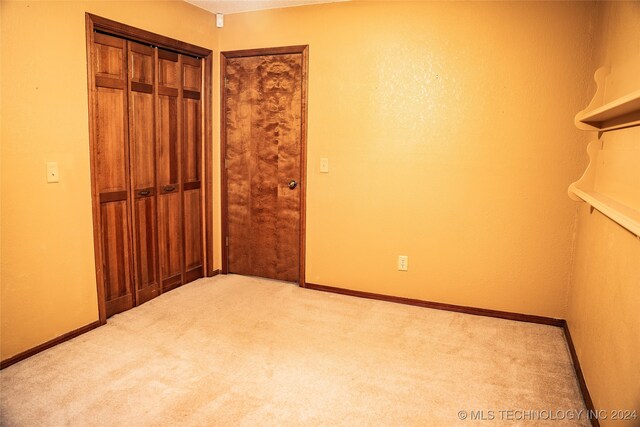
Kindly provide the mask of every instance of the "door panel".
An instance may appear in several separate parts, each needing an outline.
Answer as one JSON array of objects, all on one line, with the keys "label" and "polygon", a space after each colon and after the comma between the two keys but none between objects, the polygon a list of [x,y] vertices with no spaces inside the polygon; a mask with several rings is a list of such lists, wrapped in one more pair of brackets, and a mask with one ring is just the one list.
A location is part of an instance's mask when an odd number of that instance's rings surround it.
[{"label": "door panel", "polygon": [[[134,240],[136,243],[135,265],[137,270],[135,275],[137,282],[136,305],[139,305],[158,295],[160,290],[157,271],[158,261],[156,245],[157,245],[155,214],[156,208],[156,200],[155,196],[145,197],[136,196],[134,216],[136,219],[134,230]],[[154,192],[154,188],[147,191]]]},{"label": "door panel", "polygon": [[182,247],[183,243],[182,234],[182,228],[180,196],[178,192],[162,194],[159,198],[159,208],[158,212],[159,220],[158,224],[159,236],[160,272],[162,279],[163,292],[172,289],[182,284]]},{"label": "door panel", "polygon": [[185,276],[185,282],[191,281],[203,276],[202,266],[202,250],[200,208],[200,189],[184,191],[184,204],[185,218],[189,219],[184,223],[185,237]]},{"label": "door panel", "polygon": [[132,81],[154,85],[154,73],[155,69],[154,65],[155,61],[153,48],[132,42],[128,42],[130,50],[129,65],[131,82]]},{"label": "door panel", "polygon": [[198,92],[200,92],[201,88],[201,67],[200,60],[187,56],[181,55],[182,59],[183,67],[183,89]]},{"label": "door panel", "polygon": [[157,168],[159,203],[158,218],[160,265],[163,292],[184,284],[183,271],[183,227],[182,202],[180,190],[181,178],[180,158],[181,152],[180,135],[181,117],[181,108],[179,92],[180,86],[180,68],[179,55],[171,52],[158,50],[158,64],[159,72],[157,130],[158,135],[157,158]]},{"label": "door panel", "polygon": [[228,267],[230,272],[297,282],[299,277],[300,247],[300,222],[301,208],[300,187],[289,188],[288,184],[292,179],[301,184],[302,101],[302,54],[256,56],[227,59],[225,71],[227,80],[225,93],[228,226]]},{"label": "door panel", "polygon": [[124,199],[101,204],[103,268],[103,280],[105,288],[106,307],[107,317],[133,307],[134,303],[132,276],[129,244],[129,238],[126,193]]},{"label": "door panel", "polygon": [[167,185],[178,185],[180,181],[178,131],[178,103],[177,96],[159,95],[158,130],[158,141],[159,145],[158,158],[158,166],[157,173],[160,186]]},{"label": "door panel", "polygon": [[184,175],[183,182],[199,182],[200,178],[199,163],[200,133],[199,100],[189,99],[184,99],[183,104],[183,166]]},{"label": "door panel", "polygon": [[158,266],[156,211],[155,140],[155,89],[154,77],[155,52],[153,48],[128,41],[129,113],[129,136],[132,190],[135,202],[132,217],[135,268],[134,272],[137,306],[160,294]]},{"label": "door panel", "polygon": [[104,288],[107,317],[135,306],[131,253],[130,225],[128,218],[128,208],[130,201],[129,188],[128,122],[126,113],[128,106],[126,76],[126,41],[102,34],[94,34],[94,68],[95,73],[94,110],[94,122],[97,130],[94,143],[95,165],[94,181],[100,204],[99,214],[101,227],[100,236],[102,255],[102,281]]},{"label": "door panel", "polygon": [[130,142],[132,149],[131,158],[133,183],[136,190],[151,187],[155,187],[155,143],[154,120],[154,100],[152,94],[137,92],[132,88],[130,100]]},{"label": "door panel", "polygon": [[125,40],[99,33],[94,33],[94,48],[95,56],[94,69],[96,77],[111,78],[124,82],[126,76],[124,64],[125,54]]},{"label": "door panel", "polygon": [[204,276],[203,259],[201,209],[201,169],[201,107],[201,69],[200,60],[180,54],[182,65],[182,148],[181,156],[182,166],[182,185],[184,224],[184,255],[185,269],[184,284]]},{"label": "door panel", "polygon": [[97,161],[96,180],[97,188],[100,193],[116,191],[127,191],[128,183],[126,165],[128,159],[126,140],[127,125],[125,113],[126,107],[126,95],[123,84],[122,89],[107,88],[96,86],[96,124],[100,130],[96,136],[96,147]]}]

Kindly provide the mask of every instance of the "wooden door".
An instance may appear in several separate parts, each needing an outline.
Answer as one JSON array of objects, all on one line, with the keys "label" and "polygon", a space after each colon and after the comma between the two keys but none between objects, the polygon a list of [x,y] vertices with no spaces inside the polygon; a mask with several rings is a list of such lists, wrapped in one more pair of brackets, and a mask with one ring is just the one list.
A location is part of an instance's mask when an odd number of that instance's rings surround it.
[{"label": "wooden door", "polygon": [[161,292],[158,267],[157,229],[156,209],[157,205],[155,151],[156,142],[155,123],[155,100],[156,84],[155,79],[156,49],[138,43],[127,41],[128,51],[129,109],[129,136],[132,196],[133,201],[132,220],[134,251],[134,275],[137,306],[157,296]]},{"label": "wooden door", "polygon": [[106,317],[135,306],[131,253],[131,234],[128,210],[131,203],[129,189],[129,168],[127,80],[127,57],[126,40],[96,33],[94,39],[93,69],[94,73],[94,93],[93,122],[96,128],[94,143],[94,180],[95,192],[99,201],[99,218],[100,230],[99,235],[102,256],[101,271],[105,302]]},{"label": "wooden door", "polygon": [[204,276],[206,267],[207,274],[214,275],[211,237],[212,187],[211,77],[212,51],[86,13],[89,90],[89,105],[93,218],[99,316],[102,324],[109,316],[143,303],[163,292]]},{"label": "wooden door", "polygon": [[184,261],[184,284],[204,276],[203,259],[202,208],[201,197],[202,156],[201,152],[202,130],[201,101],[202,69],[200,60],[189,56],[180,55],[182,83],[181,91],[182,99],[182,121],[181,125],[182,133],[182,149],[181,156],[182,164],[181,187],[183,211]]},{"label": "wooden door", "polygon": [[225,83],[224,95],[227,211],[228,272],[303,283],[303,263],[302,242],[304,171],[304,125],[306,97],[306,50],[294,53],[273,54],[254,52],[236,57],[233,52],[227,53],[224,67]]},{"label": "wooden door", "polygon": [[181,121],[181,113],[180,90],[181,74],[178,54],[160,49],[158,53],[158,104],[157,127],[158,142],[157,149],[157,171],[159,202],[158,217],[160,268],[163,292],[182,285],[183,255],[182,199],[180,195],[181,175],[180,125]]}]

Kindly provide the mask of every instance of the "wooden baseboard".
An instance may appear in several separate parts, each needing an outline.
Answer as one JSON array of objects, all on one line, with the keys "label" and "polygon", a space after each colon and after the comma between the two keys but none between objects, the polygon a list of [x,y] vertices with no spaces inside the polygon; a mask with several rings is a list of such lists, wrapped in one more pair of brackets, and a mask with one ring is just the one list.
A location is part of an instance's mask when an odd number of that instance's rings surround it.
[{"label": "wooden baseboard", "polygon": [[[92,330],[106,323],[107,322],[101,323],[99,320],[64,334],[51,340],[32,348],[11,357],[4,360],[0,361],[0,370],[10,366],[45,350],[67,341]],[[220,274],[220,270],[212,270],[210,278],[219,274]]]},{"label": "wooden baseboard", "polygon": [[[304,287],[314,290],[397,303],[441,310],[457,312],[482,316],[555,326],[563,329],[566,340],[586,408],[592,413],[596,413],[594,405],[589,393],[586,383],[570,333],[569,327],[565,319],[561,319],[494,310],[448,304],[380,294],[321,285],[307,282]],[[9,358],[0,362],[0,369],[3,369],[36,354],[101,326],[100,320],[89,324],[60,336]],[[590,420],[593,427],[600,427],[599,421],[594,418]],[[221,270],[214,270],[211,277],[221,274]]]},{"label": "wooden baseboard", "polygon": [[306,288],[315,290],[359,297],[416,306],[434,309],[457,312],[481,316],[500,318],[504,319],[562,327],[565,323],[564,319],[559,319],[546,317],[494,310],[448,304],[394,296],[373,293],[353,290],[309,283],[306,283]]},{"label": "wooden baseboard", "polygon": [[98,327],[102,325],[99,320],[64,334],[51,340],[32,348],[11,357],[4,360],[0,361],[0,369],[3,369],[43,351],[57,345],[74,338]]},{"label": "wooden baseboard", "polygon": [[[594,405],[589,393],[580,365],[574,345],[569,331],[568,324],[565,319],[561,319],[494,310],[448,304],[414,299],[366,292],[328,286],[311,283],[306,283],[305,287],[309,289],[358,297],[410,305],[434,309],[457,312],[475,315],[505,319],[530,323],[534,323],[548,325],[562,328],[567,342],[576,375],[586,408],[593,414],[595,411]],[[599,420],[592,418],[591,423],[593,427],[600,427]]]},{"label": "wooden baseboard", "polygon": [[[595,407],[587,387],[585,378],[582,371],[575,347],[572,340],[568,324],[565,320],[562,326],[567,344],[569,349],[575,372],[582,394],[585,405],[588,411],[592,414],[596,413]],[[601,427],[598,418],[591,418],[591,425],[594,427]]]}]

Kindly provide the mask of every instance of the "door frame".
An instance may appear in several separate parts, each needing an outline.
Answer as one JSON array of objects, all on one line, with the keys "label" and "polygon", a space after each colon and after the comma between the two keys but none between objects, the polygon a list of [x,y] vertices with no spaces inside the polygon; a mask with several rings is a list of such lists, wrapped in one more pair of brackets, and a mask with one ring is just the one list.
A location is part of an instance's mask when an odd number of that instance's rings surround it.
[{"label": "door frame", "polygon": [[100,324],[106,324],[106,305],[104,284],[102,270],[102,250],[99,196],[94,177],[97,170],[95,154],[96,143],[95,106],[95,89],[93,69],[94,55],[94,32],[97,31],[124,39],[197,57],[203,59],[203,86],[202,90],[203,102],[202,106],[203,136],[202,140],[203,150],[202,168],[204,168],[203,185],[202,191],[204,216],[202,223],[203,228],[204,276],[210,277],[215,275],[213,256],[213,167],[212,94],[212,78],[213,54],[212,50],[187,43],[85,12],[87,68],[90,158],[94,252],[99,320]]},{"label": "door frame", "polygon": [[221,244],[222,248],[221,255],[222,266],[221,270],[222,274],[228,274],[228,187],[226,167],[226,83],[226,71],[227,59],[257,56],[295,54],[302,54],[301,97],[301,132],[300,165],[300,180],[299,184],[300,194],[299,261],[299,273],[298,284],[301,288],[306,286],[305,277],[306,245],[306,208],[307,136],[308,92],[308,44],[291,46],[225,51],[220,53],[220,96],[221,100],[220,115],[220,137],[221,205]]}]

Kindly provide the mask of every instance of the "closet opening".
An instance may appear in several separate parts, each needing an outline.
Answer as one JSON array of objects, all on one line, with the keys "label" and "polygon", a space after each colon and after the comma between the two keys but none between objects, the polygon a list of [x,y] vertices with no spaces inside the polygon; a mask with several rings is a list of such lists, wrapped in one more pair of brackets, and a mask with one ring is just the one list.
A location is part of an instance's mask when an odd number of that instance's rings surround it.
[{"label": "closet opening", "polygon": [[165,292],[202,277],[214,275],[213,259],[212,128],[212,50],[193,45],[86,13],[86,30],[92,202],[99,320],[103,325],[109,316],[141,304]]}]

